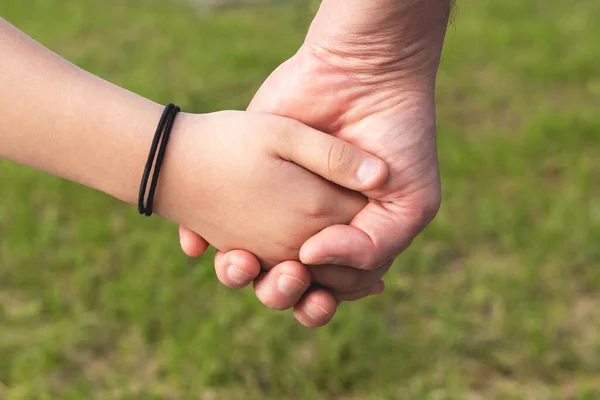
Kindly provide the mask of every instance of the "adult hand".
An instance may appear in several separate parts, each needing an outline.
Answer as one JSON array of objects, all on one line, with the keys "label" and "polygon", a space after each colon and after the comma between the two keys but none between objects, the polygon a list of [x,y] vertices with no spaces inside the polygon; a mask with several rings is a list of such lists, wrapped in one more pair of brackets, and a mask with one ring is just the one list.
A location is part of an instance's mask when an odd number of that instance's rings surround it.
[{"label": "adult hand", "polygon": [[[300,251],[300,260],[309,266],[311,279],[329,289],[310,290],[295,306],[295,316],[303,325],[314,326],[326,324],[335,312],[336,300],[354,300],[383,290],[381,279],[393,261],[435,216],[440,204],[440,184],[436,151],[434,91],[437,70],[450,7],[449,0],[398,1],[376,0],[369,2],[354,0],[325,0],[300,51],[277,69],[265,82],[248,109],[290,117],[349,142],[384,160],[391,171],[387,183],[379,189],[364,193],[371,201],[348,225],[332,225],[305,242]],[[255,284],[255,291],[261,301],[272,308],[283,309],[294,305],[297,295],[285,281],[304,281],[310,277],[302,264],[288,262],[260,275]],[[239,250],[226,254],[218,253],[215,261],[218,277],[228,287],[242,287],[260,273],[260,263],[250,254]],[[181,242],[185,253],[196,255],[203,250],[205,242],[191,231],[181,228]],[[331,154],[333,159],[341,155]]]}]

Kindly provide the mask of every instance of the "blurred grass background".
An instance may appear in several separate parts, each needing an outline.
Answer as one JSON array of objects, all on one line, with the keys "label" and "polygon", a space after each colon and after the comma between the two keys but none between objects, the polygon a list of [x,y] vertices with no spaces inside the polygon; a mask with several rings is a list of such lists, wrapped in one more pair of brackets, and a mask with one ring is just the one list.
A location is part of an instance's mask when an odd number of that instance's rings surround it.
[{"label": "blurred grass background", "polygon": [[[446,399],[600,399],[600,390],[600,86],[600,50],[598,46],[600,3],[596,0],[467,0],[459,2],[447,39],[438,85],[439,145],[445,199],[439,216],[388,275],[386,293],[356,304],[343,304],[332,326],[317,330],[304,329],[287,313],[278,313],[262,307],[250,291],[234,292],[217,285],[209,256],[201,260],[186,259],[179,249],[175,226],[159,219],[140,219],[133,209],[92,191],[7,162],[0,162],[0,399]],[[185,110],[204,112],[227,108],[243,109],[264,78],[299,47],[315,9],[314,1],[286,1],[248,6],[206,7],[203,1],[104,0],[2,0],[0,15],[51,49],[89,71],[162,103],[176,100]]]}]

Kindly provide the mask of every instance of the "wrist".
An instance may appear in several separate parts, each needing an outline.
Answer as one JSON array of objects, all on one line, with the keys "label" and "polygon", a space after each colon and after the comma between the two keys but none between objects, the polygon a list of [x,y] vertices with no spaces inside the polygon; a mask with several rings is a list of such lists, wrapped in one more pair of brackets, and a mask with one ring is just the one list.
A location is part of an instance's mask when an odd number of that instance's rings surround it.
[{"label": "wrist", "polygon": [[365,74],[371,75],[374,71],[381,75],[389,75],[393,79],[401,79],[418,77],[419,81],[428,81],[428,85],[434,81],[439,62],[452,2],[451,0],[406,0],[402,1],[374,0],[367,2],[356,0],[324,0],[309,30],[303,47],[335,68],[349,70],[360,70]]},{"label": "wrist", "polygon": [[163,111],[163,106],[137,96],[133,94],[134,98],[121,104],[113,103],[107,106],[106,120],[101,139],[103,143],[98,147],[98,159],[93,163],[94,167],[89,169],[87,174],[81,179],[74,180],[112,196],[126,203],[133,205],[137,205],[140,184],[145,165],[149,154],[152,141]]},{"label": "wrist", "polygon": [[[303,75],[310,76],[317,76],[322,80],[329,76],[331,80],[326,83],[328,87],[334,88],[338,87],[344,89],[350,86],[354,88],[348,101],[357,101],[377,88],[378,98],[385,100],[391,97],[402,96],[402,101],[420,98],[430,99],[435,93],[435,83],[437,72],[437,66],[429,68],[425,71],[399,66],[392,67],[391,63],[384,63],[378,64],[373,58],[365,59],[361,56],[343,56],[337,52],[329,50],[321,46],[315,46],[305,43],[294,56],[294,62]],[[347,47],[349,54],[357,50],[351,50]]]},{"label": "wrist", "polygon": [[[175,118],[165,153],[155,193],[153,210],[157,214],[176,223],[185,224],[192,215],[197,215],[202,208],[202,199],[198,198],[198,193],[203,192],[210,180],[210,139],[214,131],[208,122],[211,114],[194,114],[179,112]],[[139,164],[135,184],[135,198],[129,203],[137,203],[140,182],[150,149],[153,134],[160,119],[160,114],[155,121],[155,125],[144,149],[144,160]],[[205,193],[209,195],[209,189]]]}]

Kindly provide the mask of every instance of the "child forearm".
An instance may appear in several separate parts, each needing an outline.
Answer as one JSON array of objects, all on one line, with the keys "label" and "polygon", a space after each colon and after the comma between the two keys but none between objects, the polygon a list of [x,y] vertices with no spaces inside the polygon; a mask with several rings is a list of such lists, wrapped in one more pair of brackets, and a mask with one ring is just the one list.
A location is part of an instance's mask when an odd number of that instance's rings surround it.
[{"label": "child forearm", "polygon": [[[379,187],[387,180],[387,168],[382,161],[347,143],[290,119],[267,114],[229,111],[209,114],[177,114],[162,167],[153,210],[167,219],[190,227],[220,249],[247,249],[273,264],[285,260],[297,259],[300,246],[306,239],[327,226],[348,222],[367,203],[364,195],[336,186],[334,182],[358,191],[368,191]],[[141,177],[155,131],[164,107],[100,79],[74,66],[37,44],[4,21],[0,22],[0,156],[100,190],[129,203],[136,203]]]},{"label": "child forearm", "polygon": [[152,137],[162,111],[161,106],[94,76],[69,63],[32,40],[0,18],[0,121],[0,158],[5,158],[100,190],[129,203],[135,203],[140,178]]}]

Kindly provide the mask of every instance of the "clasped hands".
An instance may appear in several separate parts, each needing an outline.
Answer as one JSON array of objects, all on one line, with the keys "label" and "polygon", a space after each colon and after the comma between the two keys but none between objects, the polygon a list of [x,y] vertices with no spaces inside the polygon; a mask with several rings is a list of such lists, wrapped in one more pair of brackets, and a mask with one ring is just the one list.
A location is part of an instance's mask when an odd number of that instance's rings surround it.
[{"label": "clasped hands", "polygon": [[[249,113],[216,114],[239,122],[238,135],[215,138],[205,155],[219,165],[218,158],[226,157],[227,170],[216,167],[210,174],[221,178],[220,193],[203,206],[207,218],[192,226],[180,228],[180,240],[184,252],[192,257],[202,255],[210,243],[217,247],[215,266],[219,281],[232,288],[241,288],[253,282],[256,295],[268,307],[281,310],[293,307],[296,319],[306,326],[314,327],[328,324],[341,301],[353,301],[384,290],[382,278],[394,260],[435,216],[440,204],[440,188],[435,135],[434,86],[449,9],[431,11],[432,0],[423,2],[424,10],[410,2],[391,3],[356,14],[335,9],[335,1],[323,2],[304,44],[294,56],[277,68],[261,87],[248,108]],[[231,126],[219,128],[220,118],[213,114],[214,132],[231,131]],[[421,13],[421,23],[414,23],[416,13]]]},{"label": "clasped hands", "polygon": [[[214,266],[221,283],[238,289],[253,282],[257,297],[267,306],[276,309],[294,308],[294,316],[304,325],[313,327],[328,324],[340,302],[356,300],[384,290],[382,278],[394,260],[434,217],[440,205],[440,184],[436,152],[434,88],[451,0],[323,0],[303,45],[295,55],[276,69],[261,87],[245,113],[230,111],[201,115],[179,113],[174,123],[155,195],[154,212],[182,225],[179,236],[184,253],[199,257],[211,242],[218,250]],[[0,158],[7,159],[95,188],[130,204],[136,204],[141,166],[148,159],[147,147],[162,112],[162,106],[83,71],[48,51],[0,18],[0,49],[7,56],[0,59],[1,85],[7,94],[2,115]]]}]

